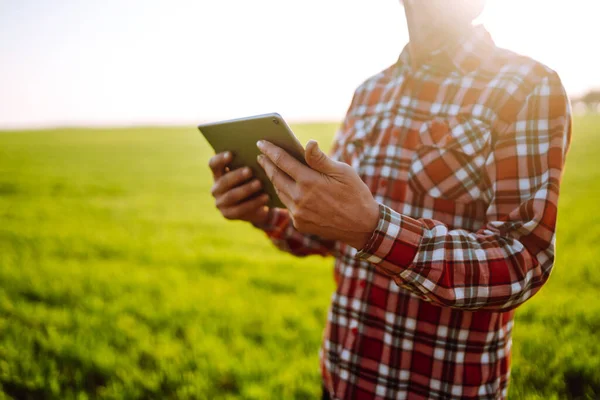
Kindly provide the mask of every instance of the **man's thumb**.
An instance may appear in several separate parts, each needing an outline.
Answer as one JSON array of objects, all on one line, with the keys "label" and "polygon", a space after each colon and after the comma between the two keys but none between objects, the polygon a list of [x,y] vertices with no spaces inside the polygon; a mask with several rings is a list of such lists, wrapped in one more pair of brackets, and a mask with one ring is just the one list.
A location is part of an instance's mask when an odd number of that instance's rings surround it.
[{"label": "man's thumb", "polygon": [[306,161],[311,168],[320,172],[326,173],[331,172],[335,165],[334,161],[329,158],[319,147],[317,142],[311,139],[306,146],[305,157]]}]

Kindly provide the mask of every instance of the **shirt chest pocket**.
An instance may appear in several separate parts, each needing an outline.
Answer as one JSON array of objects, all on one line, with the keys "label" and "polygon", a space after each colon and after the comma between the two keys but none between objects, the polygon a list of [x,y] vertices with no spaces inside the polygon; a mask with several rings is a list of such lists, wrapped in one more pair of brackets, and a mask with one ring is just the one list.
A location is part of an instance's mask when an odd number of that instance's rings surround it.
[{"label": "shirt chest pocket", "polygon": [[453,117],[445,119],[435,119],[425,122],[420,128],[418,143],[412,158],[408,174],[408,185],[414,193],[437,198],[452,200],[459,203],[469,203],[480,199],[487,185],[487,180],[484,167],[490,152],[491,136],[491,127],[485,122],[470,118]]}]

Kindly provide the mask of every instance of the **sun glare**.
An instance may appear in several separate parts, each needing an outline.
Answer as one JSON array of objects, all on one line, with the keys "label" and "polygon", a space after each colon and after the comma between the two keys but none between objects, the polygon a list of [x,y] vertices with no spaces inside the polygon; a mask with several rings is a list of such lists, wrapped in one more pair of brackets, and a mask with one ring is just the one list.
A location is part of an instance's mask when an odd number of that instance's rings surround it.
[{"label": "sun glare", "polygon": [[[537,59],[557,71],[561,76],[570,93],[579,94],[594,86],[594,82],[590,82],[590,77],[597,77],[599,62],[591,56],[585,44],[592,37],[591,31],[597,23],[596,19],[600,12],[600,2],[595,0],[573,0],[568,2],[553,0],[488,0],[485,10],[477,22],[483,23],[492,35],[497,45]],[[582,60],[589,58],[586,63]]]},{"label": "sun glare", "polygon": [[[176,7],[154,1],[71,3],[58,8],[49,0],[33,2],[8,2],[0,9],[0,36],[12,39],[0,42],[0,54],[6,55],[0,64],[0,126],[23,126],[158,123],[189,123],[275,111],[292,120],[338,120],[343,117],[354,89],[364,80],[395,62],[408,38],[403,11],[398,0],[306,0],[302,2],[285,2],[274,0],[188,1]],[[485,25],[498,45],[539,60],[558,72],[569,94],[580,95],[600,85],[600,59],[593,50],[598,32],[597,17],[600,13],[600,0],[487,0],[487,7],[477,21]]]}]

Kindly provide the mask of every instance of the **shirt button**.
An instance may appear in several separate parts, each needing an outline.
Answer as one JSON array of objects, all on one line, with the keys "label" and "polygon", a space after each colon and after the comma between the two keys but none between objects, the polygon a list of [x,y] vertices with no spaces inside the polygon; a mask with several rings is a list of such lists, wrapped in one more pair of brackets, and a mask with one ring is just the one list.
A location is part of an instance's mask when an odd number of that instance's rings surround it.
[{"label": "shirt button", "polygon": [[379,184],[380,187],[382,188],[386,188],[387,186],[387,180],[383,179],[382,179]]},{"label": "shirt button", "polygon": [[366,282],[365,280],[361,280],[359,283],[359,285],[361,288],[365,288],[366,286]]},{"label": "shirt button", "polygon": [[357,329],[358,323],[356,320],[352,320],[349,325],[351,329],[350,330],[352,334],[352,335],[356,336],[358,332],[358,327]]}]

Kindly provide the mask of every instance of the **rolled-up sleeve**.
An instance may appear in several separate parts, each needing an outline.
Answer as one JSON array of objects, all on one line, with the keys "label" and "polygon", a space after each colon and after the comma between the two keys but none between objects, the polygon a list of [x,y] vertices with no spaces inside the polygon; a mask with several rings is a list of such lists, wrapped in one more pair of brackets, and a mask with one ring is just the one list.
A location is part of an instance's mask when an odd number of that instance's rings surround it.
[{"label": "rolled-up sleeve", "polygon": [[414,219],[380,204],[380,220],[368,243],[356,256],[371,263],[404,287],[438,305],[468,309],[511,310],[534,295],[548,279],[553,268],[555,253],[555,233],[559,192],[566,156],[571,140],[571,112],[568,98],[558,76],[554,74],[542,79],[529,95],[515,118],[504,131],[499,133],[485,165],[485,171],[490,181],[491,200],[487,208],[485,225],[475,232],[459,229],[450,229],[447,225],[432,219]]}]

